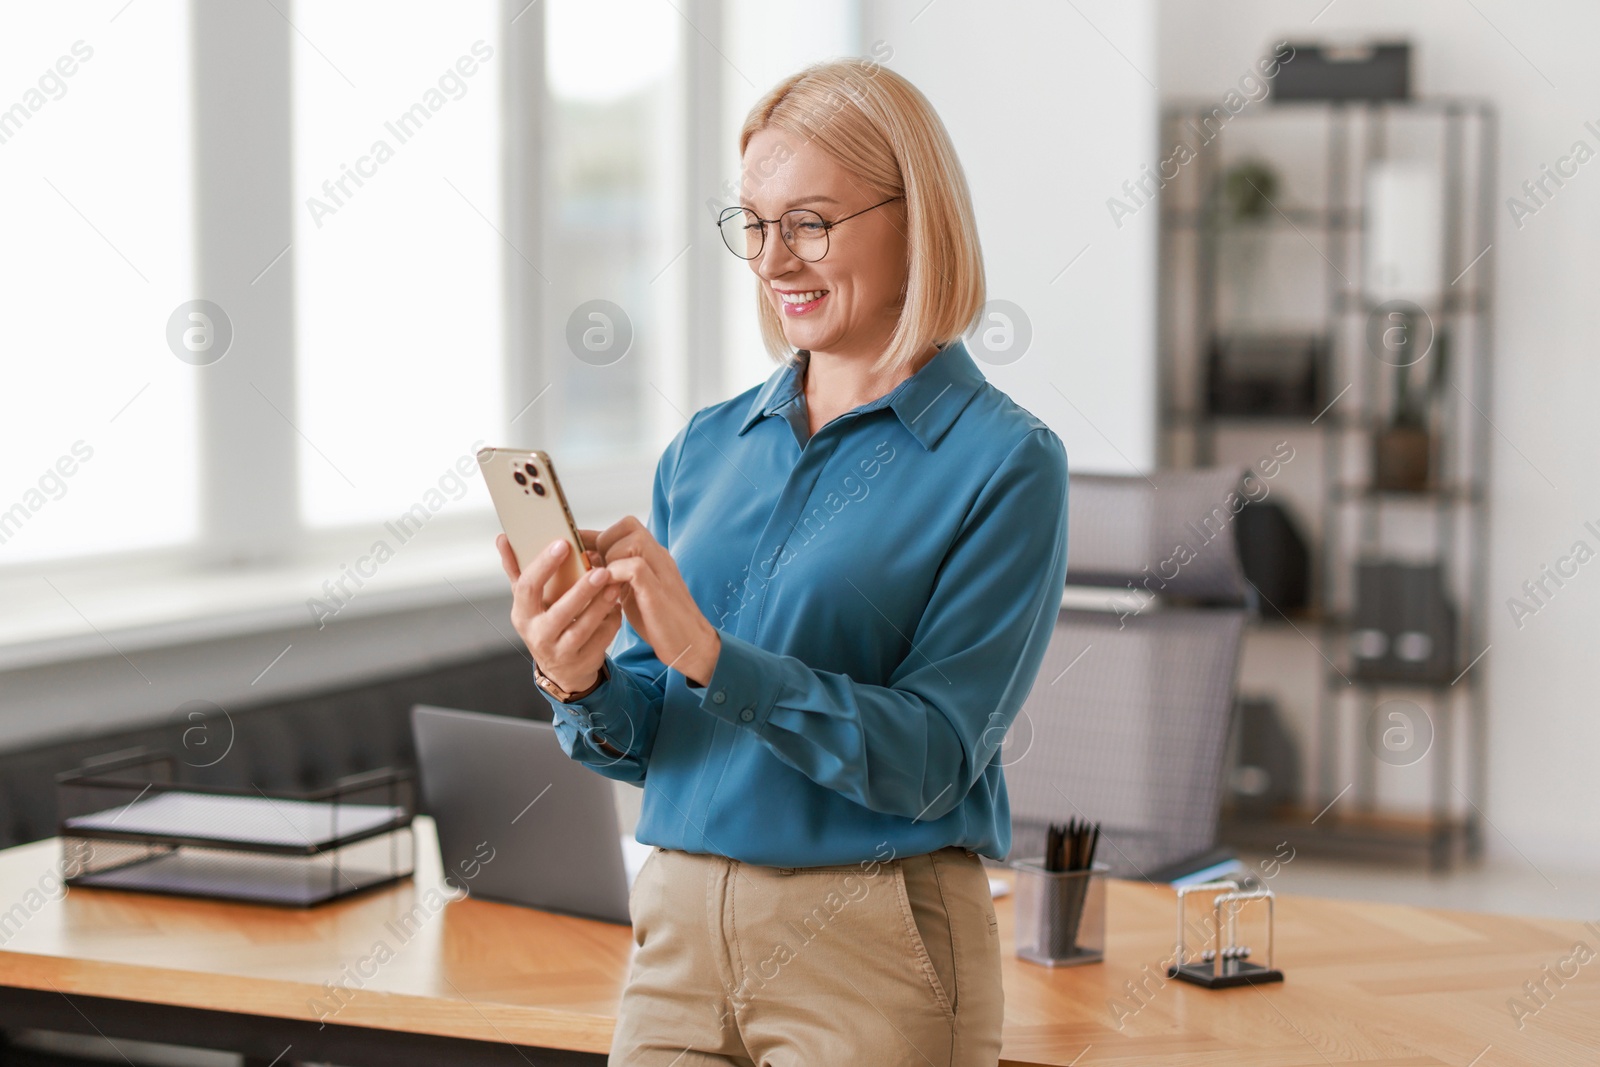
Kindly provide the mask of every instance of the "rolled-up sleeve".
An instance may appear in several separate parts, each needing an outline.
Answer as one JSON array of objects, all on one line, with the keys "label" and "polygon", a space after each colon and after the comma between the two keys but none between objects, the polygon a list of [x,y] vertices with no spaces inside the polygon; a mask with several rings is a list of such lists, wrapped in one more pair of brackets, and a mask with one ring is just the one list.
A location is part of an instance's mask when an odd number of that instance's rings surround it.
[{"label": "rolled-up sleeve", "polygon": [[797,658],[769,651],[724,632],[718,661],[699,701],[704,712],[752,732],[779,758],[814,781],[874,811],[918,819],[936,819],[956,808],[985,772],[1034,683],[1058,613],[1066,575],[1068,467],[1064,446],[1053,432],[1040,428],[1029,431],[1001,462],[974,501],[940,568],[933,593],[910,639],[910,648],[887,685],[863,684],[843,674],[813,669]]}]

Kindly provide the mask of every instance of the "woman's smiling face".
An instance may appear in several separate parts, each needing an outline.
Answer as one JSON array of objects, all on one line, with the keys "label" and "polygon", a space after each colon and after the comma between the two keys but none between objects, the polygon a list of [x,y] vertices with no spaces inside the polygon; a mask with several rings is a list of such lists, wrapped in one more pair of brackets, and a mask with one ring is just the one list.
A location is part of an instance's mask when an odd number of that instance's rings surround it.
[{"label": "woman's smiling face", "polygon": [[[787,247],[775,225],[767,225],[763,251],[748,264],[762,281],[764,295],[780,318],[788,344],[800,350],[875,358],[884,351],[899,319],[908,274],[905,201],[897,199],[841,223],[828,233],[828,252],[819,262],[803,262]],[[752,135],[743,156],[744,173],[752,175],[743,205],[765,219],[775,219],[792,208],[808,208],[830,223],[869,208],[891,195],[867,186],[818,147],[771,126]],[[768,161],[784,160],[774,168]],[[770,177],[754,177],[770,170]]]}]

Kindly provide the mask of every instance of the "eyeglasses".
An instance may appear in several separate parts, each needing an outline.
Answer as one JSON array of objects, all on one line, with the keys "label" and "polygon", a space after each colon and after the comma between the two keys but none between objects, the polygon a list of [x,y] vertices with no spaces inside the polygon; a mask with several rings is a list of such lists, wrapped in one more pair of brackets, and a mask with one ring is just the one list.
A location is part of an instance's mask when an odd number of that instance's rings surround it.
[{"label": "eyeglasses", "polygon": [[817,262],[828,253],[830,231],[837,225],[904,197],[895,196],[845,217],[829,222],[810,209],[791,209],[776,219],[763,219],[747,208],[729,207],[716,220],[724,243],[733,254],[744,260],[755,260],[763,251],[767,225],[778,225],[783,242],[795,256],[805,262]]}]

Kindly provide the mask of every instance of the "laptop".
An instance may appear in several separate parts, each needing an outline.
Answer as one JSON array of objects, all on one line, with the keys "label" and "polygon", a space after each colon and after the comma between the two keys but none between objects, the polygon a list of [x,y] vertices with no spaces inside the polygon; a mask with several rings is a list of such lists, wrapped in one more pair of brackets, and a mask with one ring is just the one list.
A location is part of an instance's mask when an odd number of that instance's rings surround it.
[{"label": "laptop", "polygon": [[622,924],[629,924],[628,898],[631,878],[650,849],[619,833],[612,781],[569,759],[550,723],[416,704],[411,714],[425,810],[435,821],[446,882],[474,897]]}]

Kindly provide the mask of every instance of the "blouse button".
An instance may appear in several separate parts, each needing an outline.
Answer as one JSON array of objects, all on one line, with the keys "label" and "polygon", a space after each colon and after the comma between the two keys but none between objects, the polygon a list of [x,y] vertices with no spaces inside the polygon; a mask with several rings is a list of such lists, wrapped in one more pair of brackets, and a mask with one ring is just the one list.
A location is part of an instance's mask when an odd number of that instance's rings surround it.
[{"label": "blouse button", "polygon": [[726,699],[725,691],[719,690],[712,693],[712,702],[719,705],[725,703]]}]

